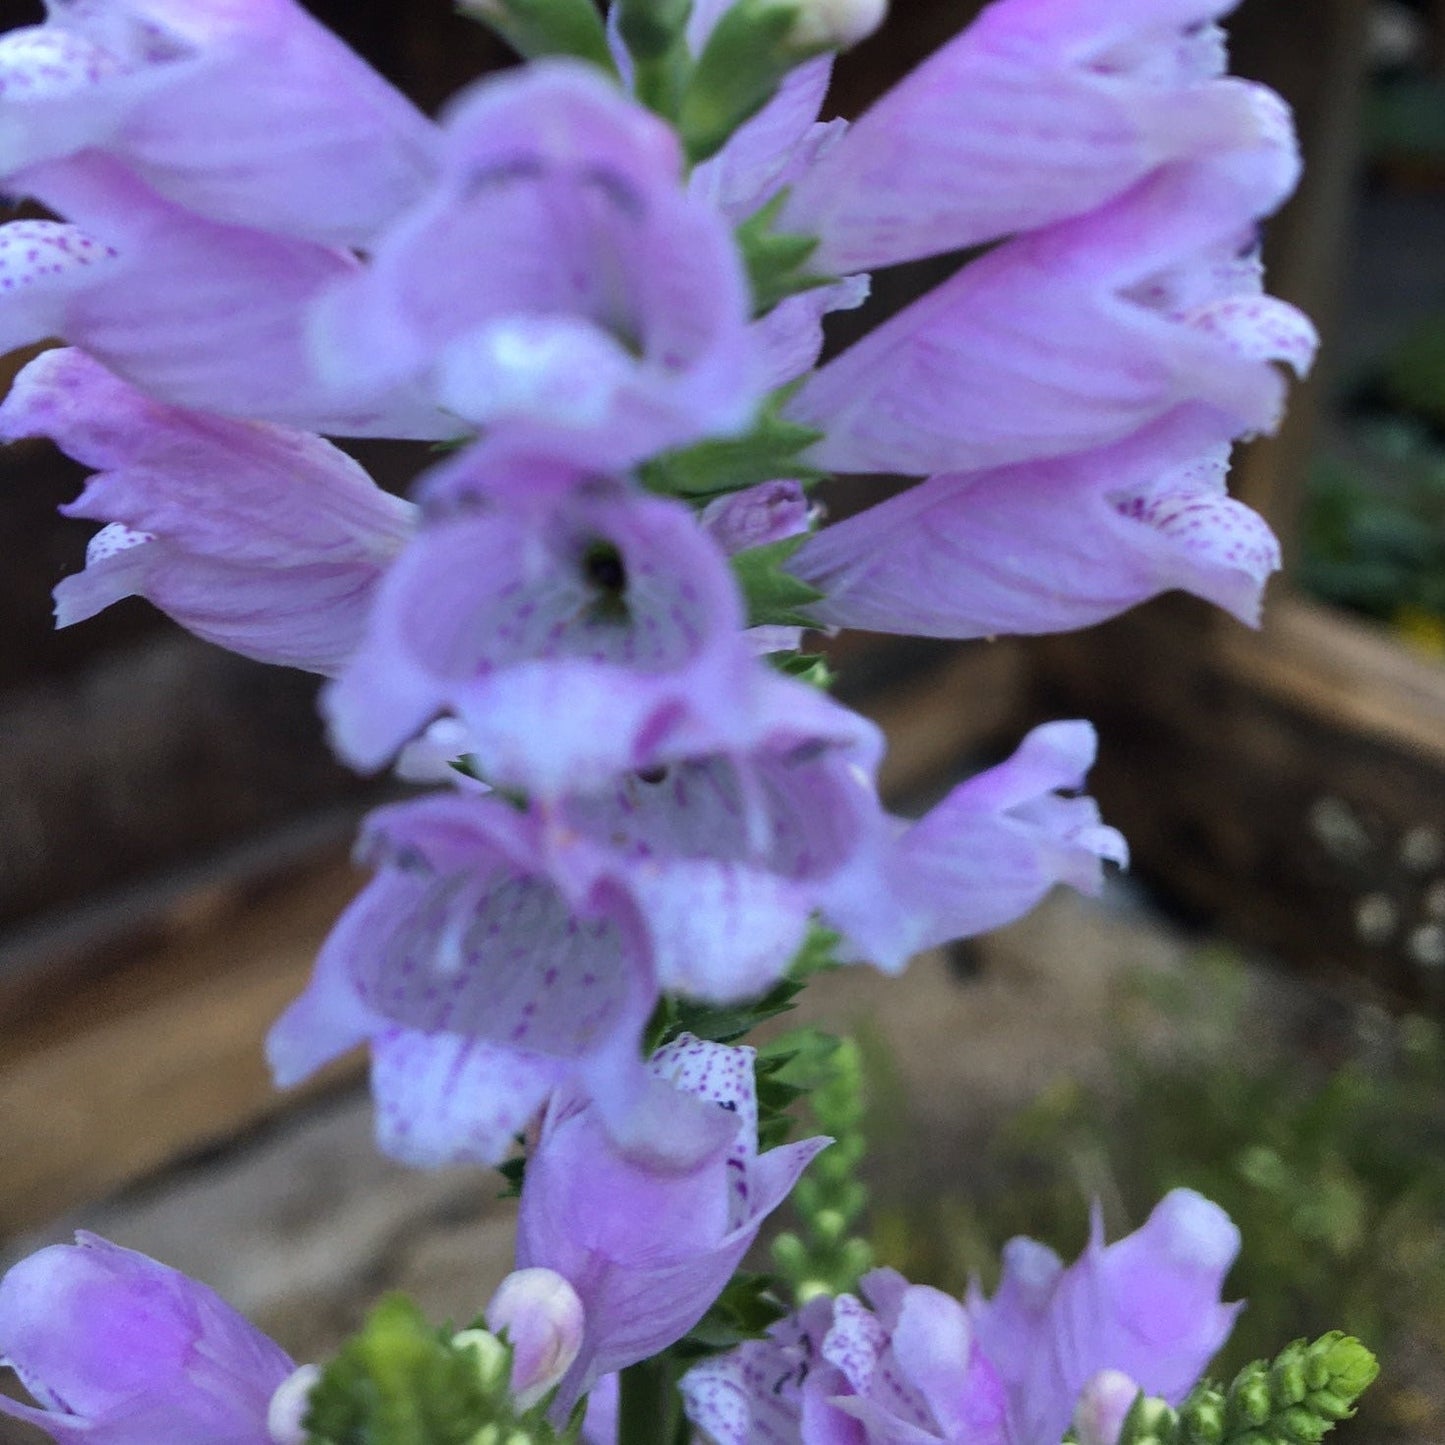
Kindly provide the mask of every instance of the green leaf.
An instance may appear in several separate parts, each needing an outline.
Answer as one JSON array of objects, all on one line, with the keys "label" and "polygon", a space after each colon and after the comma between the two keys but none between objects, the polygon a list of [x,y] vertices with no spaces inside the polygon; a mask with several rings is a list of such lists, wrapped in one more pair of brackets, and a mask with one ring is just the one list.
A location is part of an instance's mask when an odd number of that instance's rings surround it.
[{"label": "green leaf", "polygon": [[558,55],[573,56],[596,66],[614,80],[620,79],[607,41],[601,14],[591,0],[462,0],[461,11],[490,29],[526,59]]},{"label": "green leaf", "polygon": [[526,1167],[526,1155],[520,1154],[501,1163],[497,1168],[504,1181],[504,1186],[498,1197],[499,1199],[520,1198]]},{"label": "green leaf", "polygon": [[736,239],[745,264],[752,290],[755,316],[764,316],[780,301],[790,295],[831,283],[836,278],[807,272],[806,264],[818,246],[818,238],[806,234],[774,231],[774,225],[789,193],[785,187],[736,229]]},{"label": "green leaf", "polygon": [[799,460],[800,455],[822,438],[822,432],[790,421],[777,413],[794,388],[787,388],[775,395],[750,431],[739,437],[708,440],[655,457],[639,470],[639,479],[648,490],[662,495],[702,502],[765,482],[783,478],[794,479],[806,485],[817,482],[825,474]]},{"label": "green leaf", "polygon": [[712,29],[683,95],[678,115],[678,127],[689,161],[695,164],[715,154],[744,122],[763,108],[775,93],[783,77],[808,54],[788,42],[797,22],[798,0],[734,0]]},{"label": "green leaf", "polygon": [[806,534],[787,538],[737,553],[730,560],[746,601],[748,625],[812,626],[814,621],[801,609],[824,598],[822,592],[784,570],[784,566],[807,539]]},{"label": "green leaf", "polygon": [[836,675],[823,654],[793,653],[769,654],[768,659],[779,671],[824,691],[830,690],[836,679]]},{"label": "green leaf", "polygon": [[774,1292],[775,1281],[770,1274],[741,1271],[735,1275],[704,1317],[678,1346],[677,1351],[682,1358],[692,1360],[729,1349],[748,1340],[760,1338],[787,1311]]}]

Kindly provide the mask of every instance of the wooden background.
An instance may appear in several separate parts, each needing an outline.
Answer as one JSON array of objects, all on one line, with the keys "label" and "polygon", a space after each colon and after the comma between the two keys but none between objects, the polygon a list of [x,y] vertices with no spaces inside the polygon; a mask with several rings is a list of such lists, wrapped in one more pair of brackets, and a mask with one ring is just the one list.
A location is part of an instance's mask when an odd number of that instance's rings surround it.
[{"label": "wooden background", "polygon": [[[192,640],[136,601],[65,634],[50,630],[48,590],[81,562],[88,527],[55,517],[54,507],[77,491],[81,474],[44,445],[26,443],[0,453],[0,534],[12,540],[0,592],[0,984],[0,1237],[233,1137],[296,1100],[273,1095],[258,1054],[264,1028],[304,981],[317,943],[357,882],[345,859],[356,818],[391,785],[359,781],[328,759],[314,713],[314,679],[236,659]],[[1092,715],[1105,736],[1095,792],[1134,842],[1138,872],[1201,923],[1268,946],[1304,970],[1327,970],[1354,991],[1429,998],[1443,969],[1418,946],[1445,905],[1438,832],[1445,817],[1445,688],[1440,667],[1405,653],[1378,631],[1310,605],[1282,588],[1258,637],[1188,602],[1166,601],[1079,638],[955,646],[845,638],[837,649],[845,696],[886,722],[894,745],[885,782],[891,800],[906,807],[1043,716]],[[1276,288],[1330,322],[1353,183],[1362,0],[1311,4],[1309,45],[1300,45],[1299,9],[1270,0],[1247,0],[1237,26],[1238,69],[1279,83],[1298,105],[1312,162],[1309,183],[1274,231]],[[428,107],[502,56],[478,29],[433,0],[317,4],[315,9]],[[839,66],[838,108],[853,111],[966,19],[971,7],[937,0],[899,0],[885,34]],[[1244,459],[1239,483],[1289,539],[1328,367],[1279,440]],[[419,464],[414,449],[380,444],[358,452],[385,484],[401,487]],[[868,481],[835,490],[835,506],[857,505],[871,493]],[[928,268],[888,280],[898,298],[926,281]],[[0,25],[33,18],[32,7],[0,3]],[[315,1089],[355,1075],[344,1067]]]}]

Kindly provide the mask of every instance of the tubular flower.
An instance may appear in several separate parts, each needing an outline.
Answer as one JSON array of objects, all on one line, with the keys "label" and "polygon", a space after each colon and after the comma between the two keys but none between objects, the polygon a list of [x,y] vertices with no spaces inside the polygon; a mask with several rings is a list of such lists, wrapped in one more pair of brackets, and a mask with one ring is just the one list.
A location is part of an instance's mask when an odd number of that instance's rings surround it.
[{"label": "tubular flower", "polygon": [[272,1399],[296,1369],[290,1357],[206,1286],[143,1255],[81,1231],[74,1245],[53,1245],[19,1262],[0,1282],[0,1362],[9,1365],[38,1404],[30,1407],[0,1394],[0,1412],[38,1427],[62,1445],[155,1445],[159,1441],[186,1441],[188,1445],[274,1445],[267,1421]]},{"label": "tubular flower", "polygon": [[941,474],[824,530],[805,543],[789,564],[790,570],[826,595],[808,610],[826,625],[936,637],[969,638],[1064,631],[1091,625],[1174,587],[1190,591],[1253,625],[1258,620],[1265,581],[1280,565],[1279,546],[1264,520],[1225,492],[1230,447],[1215,412],[1186,407],[1106,448],[977,472]]},{"label": "tubular flower", "polygon": [[747,285],[728,231],[714,210],[684,193],[677,139],[669,128],[582,65],[553,61],[479,84],[454,107],[447,121],[442,175],[434,191],[381,238],[366,269],[336,285],[317,310],[313,353],[321,374],[354,406],[413,381],[464,421],[522,437],[542,436],[552,451],[590,465],[622,467],[670,446],[747,427],[762,393],[763,380],[749,331]]},{"label": "tubular flower", "polygon": [[165,200],[109,155],[86,152],[21,174],[14,184],[23,191],[41,190],[67,222],[17,220],[0,226],[0,349],[9,350],[57,336],[89,352],[116,374],[160,400],[198,410],[275,422],[330,433],[446,439],[464,428],[407,389],[396,390],[357,406],[333,406],[319,385],[306,349],[306,315],[323,290],[361,265],[353,254],[292,237],[211,221]]},{"label": "tubular flower", "polygon": [[1033,729],[1010,759],[960,784],[916,823],[894,820],[895,834],[880,856],[864,854],[836,879],[822,905],[822,914],[859,955],[890,971],[900,969],[914,953],[947,941],[987,932],[1026,914],[1059,882],[1091,894],[1102,886],[1104,861],[1127,865],[1128,847],[1118,831],[1102,823],[1096,802],[1085,796],[1068,796],[1082,787],[1097,750],[1094,729],[1086,722],[1059,722]]},{"label": "tubular flower", "polygon": [[827,433],[808,460],[839,471],[890,471],[916,475],[975,470],[1092,449],[1115,442],[1187,403],[1205,404],[1219,413],[1225,439],[1270,430],[1280,418],[1285,384],[1275,362],[1305,371],[1317,339],[1308,321],[1289,305],[1262,294],[1254,224],[1288,194],[1296,170],[1292,151],[1280,152],[1273,172],[1201,161],[1164,168],[1101,209],[1010,240],[973,262],[808,378],[787,407],[792,419]]},{"label": "tubular flower", "polygon": [[55,590],[57,624],[68,627],[126,596],[143,595],[191,632],[247,656],[324,673],[337,673],[357,646],[379,578],[413,532],[415,507],[381,491],[355,462],[317,436],[262,423],[229,420],[166,406],[127,386],[79,350],[57,349],[42,353],[20,373],[0,410],[0,438],[49,437],[74,459],[99,470],[65,514],[105,523],[90,543],[85,571],[62,581]]},{"label": "tubular flower", "polygon": [[1083,1257],[1066,1269],[1050,1249],[1022,1237],[1005,1246],[1003,1280],[991,1301],[975,1290],[964,1305],[932,1288],[911,1285],[893,1270],[877,1270],[863,1279],[863,1297],[818,1298],[758,1340],[692,1369],[682,1384],[690,1418],[712,1445],[1049,1445],[1062,1438],[1082,1397],[1091,1408],[1104,1371],[1125,1375],[1148,1394],[1180,1402],[1229,1335],[1238,1308],[1218,1302],[1224,1277],[1239,1248],[1239,1233],[1220,1209],[1190,1190],[1173,1190],[1140,1230],[1107,1247],[1097,1218]]},{"label": "tubular flower", "polygon": [[[9,180],[37,165],[89,150],[107,153],[172,202],[211,219],[338,245],[364,245],[428,186],[436,167],[436,128],[400,94],[293,0],[49,0],[46,23],[12,30],[0,38],[0,175]],[[42,173],[33,193],[50,204]]]},{"label": "tubular flower", "polygon": [[487,778],[546,796],[601,787],[621,773],[665,764],[698,753],[751,747],[796,690],[759,664],[743,634],[742,601],[722,553],[680,504],[639,495],[617,482],[585,478],[569,491],[549,492],[544,472],[529,467],[518,474],[540,476],[539,495],[529,500],[481,491],[432,515],[382,583],[365,641],[324,702],[338,750],[358,767],[377,768],[443,711],[460,717]]},{"label": "tubular flower", "polygon": [[1276,96],[1265,88],[1224,75],[1224,39],[1215,22],[1233,0],[998,0],[870,108],[834,146],[796,176],[779,224],[821,240],[812,263],[825,274],[862,270],[979,245],[1095,210],[1166,164],[1225,153],[1243,153],[1246,164],[1269,168],[1268,149],[1289,144],[1289,123]]},{"label": "tubular flower", "polygon": [[467,1159],[499,1163],[556,1086],[579,1078],[623,1136],[645,1128],[649,1086],[637,1059],[638,1041],[658,996],[648,936],[631,900],[610,880],[599,877],[573,894],[547,862],[537,822],[494,796],[441,795],[380,810],[369,821],[362,852],[377,866],[377,876],[340,918],[321,952],[311,984],[272,1027],[266,1050],[278,1083],[289,1086],[357,1044],[370,1042],[379,1144],[384,1151],[420,1166]]},{"label": "tubular flower", "polygon": [[559,1392],[553,1412],[561,1420],[598,1377],[656,1354],[688,1333],[723,1289],[769,1213],[785,1199],[805,1167],[829,1141],[816,1138],[758,1153],[753,1049],[706,1042],[685,1034],[655,1053],[649,1067],[655,1079],[720,1116],[728,1126],[712,1151],[687,1169],[662,1168],[619,1151],[590,1106],[561,1094],[554,1098],[528,1163],[519,1211],[517,1256],[519,1267],[545,1266],[568,1279],[582,1300],[585,1324],[582,1348]]}]

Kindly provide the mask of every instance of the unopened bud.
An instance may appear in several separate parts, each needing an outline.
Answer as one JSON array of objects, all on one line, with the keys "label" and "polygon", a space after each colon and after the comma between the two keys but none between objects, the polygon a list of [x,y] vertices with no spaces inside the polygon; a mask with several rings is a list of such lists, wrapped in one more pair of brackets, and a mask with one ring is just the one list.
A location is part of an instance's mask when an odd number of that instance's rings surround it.
[{"label": "unopened bud", "polygon": [[481,1329],[470,1329],[458,1333],[452,1340],[453,1349],[467,1349],[474,1356],[477,1372],[484,1389],[489,1393],[499,1391],[504,1385],[507,1356],[507,1348],[495,1335]]},{"label": "unopened bud", "polygon": [[1085,1386],[1076,1405],[1073,1422],[1079,1445],[1117,1445],[1126,1418],[1141,1392],[1137,1383],[1125,1373],[1112,1369],[1106,1369],[1096,1374]]},{"label": "unopened bud", "polygon": [[321,1369],[315,1364],[305,1364],[296,1369],[277,1389],[271,1399],[267,1414],[267,1430],[274,1445],[305,1445],[307,1438],[304,1422],[309,1406],[310,1396],[321,1375]]},{"label": "unopened bud", "polygon": [[519,1408],[526,1410],[536,1403],[562,1380],[580,1352],[584,1329],[584,1307],[574,1288],[563,1276],[550,1269],[535,1267],[516,1271],[505,1278],[484,1311],[490,1330],[506,1336],[513,1350],[511,1388]]},{"label": "unopened bud", "polygon": [[887,12],[887,0],[801,0],[789,38],[790,44],[801,50],[842,50],[853,46],[874,32],[881,24]]}]

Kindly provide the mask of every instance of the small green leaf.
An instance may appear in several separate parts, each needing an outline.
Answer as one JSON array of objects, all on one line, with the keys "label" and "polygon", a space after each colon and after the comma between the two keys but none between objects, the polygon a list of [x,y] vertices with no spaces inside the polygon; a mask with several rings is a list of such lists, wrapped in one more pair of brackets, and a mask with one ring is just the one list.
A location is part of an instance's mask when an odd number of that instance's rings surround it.
[{"label": "small green leaf", "polygon": [[775,231],[774,226],[789,192],[784,188],[736,229],[736,238],[749,277],[756,316],[764,316],[784,297],[831,283],[836,278],[807,272],[806,264],[818,246],[818,238],[806,234]]},{"label": "small green leaf", "polygon": [[734,0],[713,28],[696,63],[678,113],[678,127],[688,159],[695,164],[715,154],[744,122],[763,108],[775,94],[782,78],[807,55],[788,40],[797,25],[798,0]]},{"label": "small green leaf", "polygon": [[807,539],[806,535],[787,538],[735,554],[730,561],[745,598],[749,625],[812,626],[812,619],[801,609],[823,598],[823,593],[784,570],[784,565]]},{"label": "small green leaf", "polygon": [[769,654],[768,659],[779,671],[824,691],[831,689],[837,677],[824,655],[792,652]]},{"label": "small green leaf", "polygon": [[560,55],[575,57],[593,64],[615,80],[620,79],[608,45],[601,14],[591,0],[462,0],[461,11],[490,29],[526,59]]},{"label": "small green leaf", "polygon": [[787,477],[808,485],[821,479],[824,474],[800,461],[800,455],[822,438],[822,432],[790,421],[778,414],[792,387],[775,394],[751,430],[739,437],[708,440],[655,457],[639,470],[640,481],[648,490],[662,495],[702,502],[765,482]]}]

